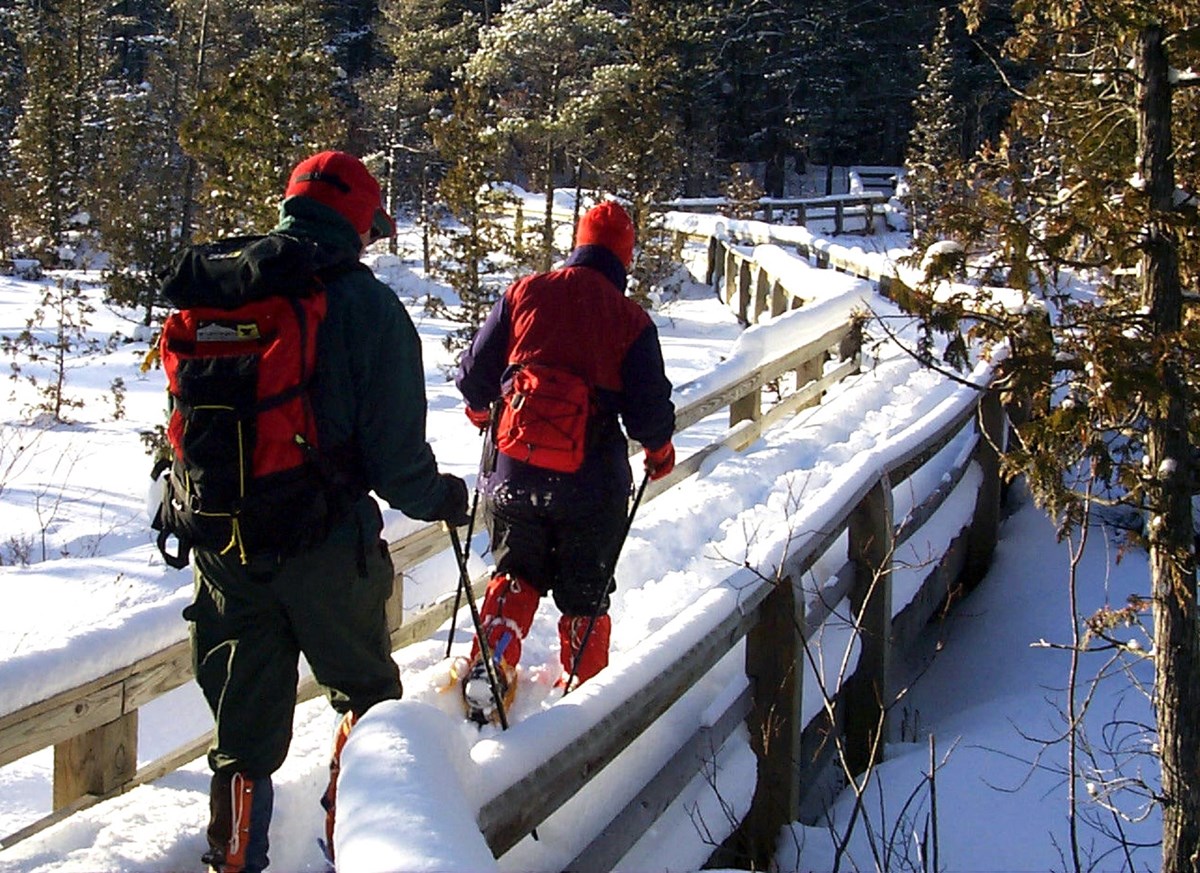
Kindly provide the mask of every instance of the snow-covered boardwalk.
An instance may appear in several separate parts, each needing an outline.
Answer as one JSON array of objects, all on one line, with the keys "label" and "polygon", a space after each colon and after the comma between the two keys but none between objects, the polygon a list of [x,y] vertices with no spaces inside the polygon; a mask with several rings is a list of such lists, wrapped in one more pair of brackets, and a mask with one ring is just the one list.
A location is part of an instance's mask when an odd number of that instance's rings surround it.
[{"label": "snow-covered boardwalk", "polygon": [[[582,792],[536,826],[538,839],[525,838],[495,862],[476,821],[489,803],[574,740],[629,708],[641,689],[746,602],[753,579],[772,576],[796,541],[834,525],[836,512],[894,461],[917,448],[974,403],[974,392],[918,368],[907,355],[868,343],[861,372],[828,385],[825,399],[757,435],[728,439],[729,414],[723,405],[680,434],[680,480],[640,509],[619,566],[611,669],[564,700],[550,694],[556,659],[553,615],[540,613],[525,649],[521,690],[508,733],[462,724],[452,694],[444,694],[446,629],[397,653],[406,684],[406,700],[380,707],[363,720],[347,752],[338,837],[339,869],[560,869],[569,865],[701,726],[712,726],[746,687],[743,649],[736,647]],[[864,282],[810,267],[779,249],[759,252],[810,304],[744,332],[693,289],[656,312],[680,409],[721,384],[752,374],[763,362],[843,322],[852,308],[892,311]],[[109,869],[198,869],[207,780],[201,761],[88,810],[1,853],[0,869]],[[151,647],[182,638],[178,610],[188,600],[185,580],[166,584],[144,545],[107,557],[121,578],[164,593],[100,620],[83,608],[57,644],[18,646],[0,689],[6,712],[53,682],[78,683],[88,660],[127,663],[131,647]],[[697,817],[717,842],[748,806],[754,790],[755,758],[744,726],[666,809],[650,837],[631,848],[620,863],[631,868],[659,866],[656,853],[679,828],[704,856],[684,861],[677,846],[669,850],[674,867],[699,866],[713,847],[695,839]],[[276,869],[320,869],[318,796],[332,719],[319,700],[299,709],[292,755],[278,775],[272,858]],[[980,480],[963,461],[977,443],[969,434],[951,444],[889,495],[897,521],[940,488],[955,495],[905,546],[912,579],[894,573],[893,611],[901,612],[925,568],[970,517]],[[470,475],[474,445],[450,393],[431,379],[431,439],[444,465]],[[179,743],[181,723],[204,724],[204,714],[183,689],[143,709],[143,754],[152,754],[168,733]],[[405,609],[415,611],[445,594],[455,575],[444,552],[418,566],[405,581]],[[847,550],[835,541],[804,575],[803,588],[813,595],[834,585]],[[79,568],[47,565],[26,571],[25,580],[62,592],[79,579]],[[822,681],[805,682],[804,719],[820,709]],[[850,645],[843,637],[825,644],[833,677]],[[471,637],[464,610],[455,639],[465,648]],[[483,541],[473,543],[472,569],[484,569]],[[965,471],[946,489],[947,470]],[[409,531],[402,519],[392,519],[398,536]],[[94,603],[114,594],[98,585]]]}]

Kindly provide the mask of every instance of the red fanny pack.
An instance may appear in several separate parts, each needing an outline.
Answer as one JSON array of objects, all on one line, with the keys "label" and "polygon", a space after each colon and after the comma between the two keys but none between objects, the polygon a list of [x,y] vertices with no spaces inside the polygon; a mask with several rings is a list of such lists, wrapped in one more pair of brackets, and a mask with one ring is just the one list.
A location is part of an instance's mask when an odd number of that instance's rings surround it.
[{"label": "red fanny pack", "polygon": [[573,473],[582,465],[587,447],[588,426],[593,406],[592,390],[587,381],[570,371],[543,364],[529,363],[517,365],[505,386],[496,434],[496,445],[499,451],[512,458],[551,471]]}]

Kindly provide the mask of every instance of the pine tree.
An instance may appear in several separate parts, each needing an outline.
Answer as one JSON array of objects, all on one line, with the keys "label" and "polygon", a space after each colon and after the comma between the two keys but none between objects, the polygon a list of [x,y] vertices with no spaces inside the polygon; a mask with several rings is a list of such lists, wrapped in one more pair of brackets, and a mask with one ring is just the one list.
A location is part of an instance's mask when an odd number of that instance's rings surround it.
[{"label": "pine tree", "polygon": [[1,0],[0,5],[0,260],[11,254],[14,239],[13,232],[12,214],[15,209],[18,192],[15,183],[15,162],[11,145],[20,111],[20,96],[22,88],[23,72],[16,36],[17,14],[16,4],[11,0]]},{"label": "pine tree", "polygon": [[679,6],[635,0],[620,30],[614,61],[597,70],[593,79],[588,134],[574,145],[576,155],[592,165],[599,188],[626,197],[633,205],[635,225],[644,227],[648,203],[676,194],[684,171],[682,107],[689,81],[685,76],[684,60],[702,39],[694,23],[682,17]]},{"label": "pine tree", "polygon": [[164,110],[167,124],[173,138],[173,145],[168,161],[176,174],[179,213],[176,221],[180,245],[192,242],[199,209],[198,199],[203,174],[199,163],[182,145],[185,127],[195,111],[197,99],[213,85],[228,76],[235,67],[261,46],[259,39],[250,35],[253,19],[237,0],[171,0],[172,36],[166,48],[169,79],[160,86],[168,96]]},{"label": "pine tree", "polygon": [[205,209],[197,224],[206,235],[215,236],[261,232],[275,223],[278,204],[291,167],[307,154],[342,144],[345,128],[339,106],[330,95],[339,75],[325,51],[283,40],[258,51],[236,66],[223,81],[200,95],[180,134],[183,147],[201,166],[205,181],[201,199]]},{"label": "pine tree", "polygon": [[671,96],[671,113],[678,119],[680,132],[681,165],[679,171],[684,196],[696,196],[707,190],[716,190],[716,182],[724,168],[720,158],[722,126],[720,119],[729,100],[723,92],[724,78],[715,61],[714,42],[720,39],[720,23],[713,6],[705,0],[677,0],[670,5],[679,25],[676,55],[678,66],[677,88]]},{"label": "pine tree", "polygon": [[381,180],[386,201],[394,213],[406,206],[412,206],[424,217],[439,163],[429,128],[431,118],[445,115],[451,107],[454,72],[464,63],[477,44],[479,20],[465,0],[385,0],[381,4],[380,40],[389,57],[389,65],[363,80],[359,90],[366,109],[366,125],[372,145],[386,160]]},{"label": "pine tree", "polygon": [[36,255],[55,264],[71,241],[69,231],[73,220],[84,217],[93,159],[99,152],[99,96],[102,92],[101,71],[103,66],[98,50],[103,8],[92,0],[66,0],[56,3],[22,0],[17,13],[17,38],[25,70],[22,111],[17,123],[13,152],[23,184],[14,215],[17,233]]},{"label": "pine tree", "polygon": [[919,87],[913,106],[914,122],[905,163],[909,190],[908,202],[914,239],[935,231],[935,213],[948,196],[953,175],[952,167],[960,161],[962,139],[961,112],[954,95],[955,52],[951,37],[952,10],[943,8],[935,37],[924,54],[925,80]]},{"label": "pine tree", "polygon": [[490,184],[496,176],[500,149],[496,136],[481,135],[482,97],[468,86],[456,93],[452,112],[437,122],[432,131],[439,152],[455,156],[438,188],[442,200],[460,224],[459,228],[445,227],[439,271],[457,293],[460,306],[447,310],[446,316],[462,325],[445,339],[447,348],[454,352],[464,349],[510,280],[494,261],[496,254],[511,249],[510,239],[499,219],[499,207],[503,205],[504,195]]},{"label": "pine tree", "polygon": [[330,37],[329,43],[334,61],[346,74],[348,83],[355,83],[382,63],[379,35],[374,25],[378,18],[383,4],[380,0],[343,0],[327,4],[323,14]]},{"label": "pine tree", "polygon": [[111,95],[111,111],[107,119],[103,173],[98,174],[93,195],[96,203],[100,244],[109,257],[105,278],[109,299],[142,310],[144,325],[151,325],[162,273],[174,257],[180,192],[176,165],[172,159],[171,127],[166,123],[162,97],[147,83],[141,87]]},{"label": "pine tree", "polygon": [[729,0],[716,5],[712,54],[718,73],[715,100],[710,106],[710,122],[715,122],[721,133],[719,155],[723,169],[735,163],[755,162],[764,164],[762,187],[773,196],[782,196],[783,170],[786,157],[792,146],[787,129],[789,115],[794,111],[793,94],[803,72],[792,31],[804,12],[802,0]]},{"label": "pine tree", "polygon": [[625,61],[618,53],[622,24],[615,14],[584,0],[516,0],[507,4],[494,25],[480,33],[480,45],[464,68],[464,80],[475,87],[493,92],[497,129],[510,145],[512,155],[529,171],[534,181],[545,193],[545,207],[542,224],[542,268],[549,267],[555,255],[552,218],[553,192],[565,150],[587,137],[589,127],[598,121],[599,95],[613,66]]},{"label": "pine tree", "polygon": [[[1200,10],[1196,0],[1086,6],[1063,0],[1019,7],[1010,49],[1015,59],[1039,71],[1014,107],[1009,129],[995,147],[984,149],[962,175],[974,198],[947,210],[945,224],[970,253],[985,253],[1006,271],[1006,282],[1025,294],[1026,305],[1015,308],[990,299],[987,286],[974,289],[973,301],[922,299],[943,325],[965,318],[976,338],[1008,344],[1005,387],[1029,398],[1040,414],[1021,426],[1005,460],[1010,472],[1024,474],[1035,497],[1066,530],[1085,523],[1096,501],[1128,503],[1146,514],[1154,643],[1156,736],[1153,743],[1160,761],[1164,872],[1194,870],[1200,835],[1200,629],[1196,600],[1195,528],[1191,506],[1200,424],[1199,321],[1183,312],[1184,291],[1200,278],[1195,187],[1200,168],[1195,132],[1200,110],[1200,94],[1193,71],[1200,65],[1200,47],[1192,35]],[[1095,296],[1082,300],[1065,290],[1077,278],[1095,285]],[[1077,840],[1069,849],[1077,862],[1082,852]],[[971,10],[978,23],[982,4]]]},{"label": "pine tree", "polygon": [[[688,58],[699,55],[704,36],[699,22],[684,15],[692,4],[667,4],[635,0],[621,30],[615,62],[597,70],[592,88],[595,103],[590,109],[595,118],[586,137],[576,145],[577,167],[593,167],[587,181],[595,180],[598,189],[619,195],[629,203],[638,241],[636,258],[630,274],[631,293],[641,298],[675,271],[668,238],[656,221],[650,205],[678,194],[686,173],[686,114],[693,96],[690,87],[706,70],[704,63],[688,68]],[[584,179],[576,179],[577,189],[584,187]]]},{"label": "pine tree", "polygon": [[731,168],[729,179],[724,190],[724,195],[728,204],[728,214],[732,217],[745,220],[754,220],[762,207],[761,200],[765,195],[761,185],[745,165],[736,165]]}]

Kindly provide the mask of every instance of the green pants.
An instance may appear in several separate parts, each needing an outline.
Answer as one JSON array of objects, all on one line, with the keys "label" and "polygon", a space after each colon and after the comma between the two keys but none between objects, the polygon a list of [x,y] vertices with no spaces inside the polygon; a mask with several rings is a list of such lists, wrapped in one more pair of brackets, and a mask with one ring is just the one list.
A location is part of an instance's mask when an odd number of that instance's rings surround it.
[{"label": "green pants", "polygon": [[243,566],[237,558],[199,550],[194,553],[195,598],[183,615],[190,621],[194,672],[215,719],[215,736],[207,757],[214,772],[242,772],[256,778],[270,775],[282,765],[290,745],[301,652],[336,711],[362,713],[378,701],[402,697],[398,666],[393,662],[384,606],[392,590],[394,571],[386,545],[379,537],[381,522],[373,500],[368,508],[362,504],[319,545],[284,561],[254,560]]}]

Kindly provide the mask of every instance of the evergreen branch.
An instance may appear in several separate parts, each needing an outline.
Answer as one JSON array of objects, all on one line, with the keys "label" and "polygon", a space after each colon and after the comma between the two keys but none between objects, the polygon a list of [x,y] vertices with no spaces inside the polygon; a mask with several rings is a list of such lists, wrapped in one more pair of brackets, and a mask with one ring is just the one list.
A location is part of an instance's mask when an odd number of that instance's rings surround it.
[{"label": "evergreen branch", "polygon": [[949,380],[981,392],[987,390],[988,386],[981,386],[966,379],[950,369],[943,367],[912,349],[905,343],[900,340],[899,336],[886,325],[883,316],[868,307],[880,327],[891,341],[897,345],[903,352],[922,366],[927,368]]}]

